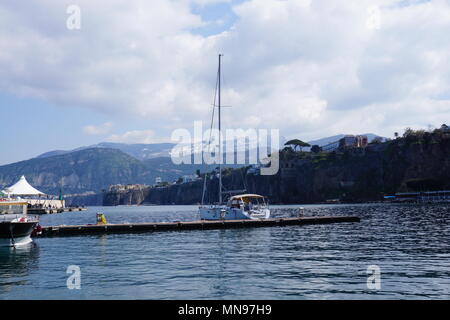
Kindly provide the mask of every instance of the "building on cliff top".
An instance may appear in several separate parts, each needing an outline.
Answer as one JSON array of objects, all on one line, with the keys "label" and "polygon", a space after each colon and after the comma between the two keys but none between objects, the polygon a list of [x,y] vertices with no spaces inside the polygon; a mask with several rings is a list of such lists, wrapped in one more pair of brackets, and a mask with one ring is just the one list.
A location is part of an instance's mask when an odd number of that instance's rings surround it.
[{"label": "building on cliff top", "polygon": [[117,185],[110,185],[108,189],[111,192],[124,192],[134,190],[141,190],[147,188],[148,186],[144,184],[129,184],[125,185],[119,184],[115,184]]},{"label": "building on cliff top", "polygon": [[364,135],[346,135],[346,136],[336,141],[327,144],[321,147],[323,152],[343,151],[348,149],[361,148],[366,148],[368,145],[368,137]]}]

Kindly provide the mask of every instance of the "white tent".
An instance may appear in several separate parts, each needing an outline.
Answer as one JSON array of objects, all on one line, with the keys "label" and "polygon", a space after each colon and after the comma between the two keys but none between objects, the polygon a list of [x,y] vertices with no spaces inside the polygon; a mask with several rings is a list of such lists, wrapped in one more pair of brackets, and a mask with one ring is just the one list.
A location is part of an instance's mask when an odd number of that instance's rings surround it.
[{"label": "white tent", "polygon": [[18,182],[17,182],[13,185],[5,189],[3,192],[9,195],[18,196],[42,195],[46,195],[45,194],[36,189],[29,184],[26,179],[23,175]]}]

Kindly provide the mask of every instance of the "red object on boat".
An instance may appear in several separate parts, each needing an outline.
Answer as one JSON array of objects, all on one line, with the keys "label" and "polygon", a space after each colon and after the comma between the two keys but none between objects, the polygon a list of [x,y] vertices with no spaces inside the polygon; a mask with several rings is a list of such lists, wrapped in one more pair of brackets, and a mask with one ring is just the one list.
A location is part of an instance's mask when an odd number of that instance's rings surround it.
[{"label": "red object on boat", "polygon": [[38,223],[33,230],[32,234],[31,234],[32,236],[41,235],[42,233],[42,228]]}]

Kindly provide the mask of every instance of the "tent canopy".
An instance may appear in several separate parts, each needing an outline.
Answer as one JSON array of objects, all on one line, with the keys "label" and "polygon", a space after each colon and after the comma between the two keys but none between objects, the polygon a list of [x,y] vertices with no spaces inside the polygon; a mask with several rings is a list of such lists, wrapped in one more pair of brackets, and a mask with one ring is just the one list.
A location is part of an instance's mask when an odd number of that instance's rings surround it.
[{"label": "tent canopy", "polygon": [[45,195],[44,193],[36,189],[29,184],[26,179],[23,175],[18,182],[2,191],[5,193],[11,195],[19,196],[34,195]]}]

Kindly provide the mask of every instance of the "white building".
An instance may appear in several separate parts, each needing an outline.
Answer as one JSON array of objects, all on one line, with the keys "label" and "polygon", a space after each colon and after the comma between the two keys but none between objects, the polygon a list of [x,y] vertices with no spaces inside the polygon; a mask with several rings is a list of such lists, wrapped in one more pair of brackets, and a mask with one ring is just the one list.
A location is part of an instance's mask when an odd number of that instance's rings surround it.
[{"label": "white building", "polygon": [[36,189],[29,184],[25,177],[26,176],[21,176],[21,177],[18,182],[2,191],[4,193],[8,195],[8,197],[15,196],[45,196],[46,194]]},{"label": "white building", "polygon": [[29,205],[34,206],[38,205],[47,208],[55,208],[57,209],[65,207],[65,200],[62,199],[58,200],[52,199],[48,199],[47,195],[31,186],[26,179],[25,176],[21,176],[18,182],[11,186],[3,190],[2,193],[7,194],[8,198],[15,197],[21,201],[23,196],[28,198],[24,199]]}]

